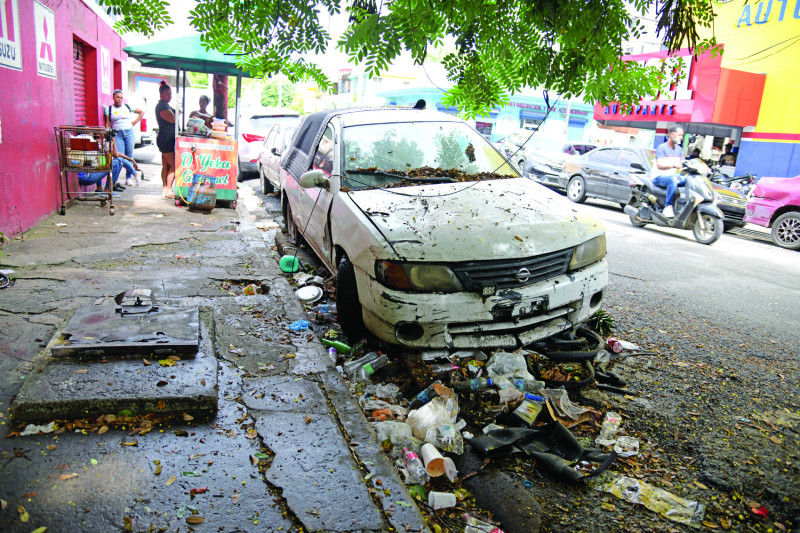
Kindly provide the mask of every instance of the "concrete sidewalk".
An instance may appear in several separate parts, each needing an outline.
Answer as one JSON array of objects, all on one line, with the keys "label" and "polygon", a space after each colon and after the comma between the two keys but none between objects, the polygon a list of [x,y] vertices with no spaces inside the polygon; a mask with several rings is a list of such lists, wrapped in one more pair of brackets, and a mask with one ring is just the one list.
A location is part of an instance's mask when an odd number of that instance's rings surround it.
[{"label": "concrete sidewalk", "polygon": [[[250,187],[241,188],[238,210],[216,209],[210,214],[194,213],[161,196],[160,165],[142,164],[147,180],[116,197],[114,217],[96,203],[76,203],[62,216],[55,214],[2,248],[1,264],[14,270],[14,284],[0,292],[0,433],[4,438],[20,427],[12,415],[69,413],[93,420],[49,433],[0,439],[0,498],[8,504],[0,513],[0,531],[27,532],[46,525],[48,531],[176,530],[221,531],[349,531],[425,530],[425,523],[318,339],[308,332],[294,333],[287,325],[306,316],[276,261],[274,238],[277,226],[267,219]],[[200,349],[197,357],[165,368],[154,361],[105,359],[53,361],[46,346],[80,306],[106,303],[116,294],[132,288],[151,288],[162,305],[200,307]],[[123,428],[95,420],[97,414],[135,404],[155,407],[155,418],[137,418]],[[201,396],[216,403],[217,413],[207,423],[189,413]],[[269,288],[268,294],[244,296],[242,286],[258,282]],[[185,414],[183,423],[159,424],[159,416],[168,411]]]}]

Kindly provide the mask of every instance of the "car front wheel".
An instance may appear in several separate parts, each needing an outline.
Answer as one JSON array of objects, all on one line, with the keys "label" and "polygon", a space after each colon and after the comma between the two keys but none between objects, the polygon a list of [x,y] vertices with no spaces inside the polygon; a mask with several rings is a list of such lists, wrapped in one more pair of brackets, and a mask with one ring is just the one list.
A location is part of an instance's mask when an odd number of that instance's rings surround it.
[{"label": "car front wheel", "polygon": [[567,197],[572,201],[576,203],[582,203],[586,200],[585,180],[580,176],[573,176],[570,180],[567,186]]},{"label": "car front wheel", "polygon": [[270,181],[265,177],[263,168],[259,163],[258,169],[260,181],[261,182],[262,194],[266,195],[274,192],[274,187]]},{"label": "car front wheel", "polygon": [[344,256],[338,265],[336,285],[336,300],[339,323],[343,332],[351,344],[356,342],[366,337],[367,331],[363,321],[363,312],[358,295],[354,268],[348,257]]},{"label": "car front wheel", "polygon": [[792,211],[783,214],[776,219],[772,228],[772,239],[778,245],[784,248],[792,250],[800,250],[800,212],[796,211]]}]

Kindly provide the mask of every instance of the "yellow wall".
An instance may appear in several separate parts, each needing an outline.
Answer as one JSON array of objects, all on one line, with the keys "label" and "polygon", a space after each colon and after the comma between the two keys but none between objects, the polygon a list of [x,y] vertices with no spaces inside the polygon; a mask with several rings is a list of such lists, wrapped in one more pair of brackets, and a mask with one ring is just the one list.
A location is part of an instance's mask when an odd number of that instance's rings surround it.
[{"label": "yellow wall", "polygon": [[722,67],[747,72],[767,74],[756,132],[775,133],[800,133],[800,0],[767,0],[755,1],[733,0],[726,3],[718,3],[715,8],[716,16],[714,27],[717,42],[724,45]]}]

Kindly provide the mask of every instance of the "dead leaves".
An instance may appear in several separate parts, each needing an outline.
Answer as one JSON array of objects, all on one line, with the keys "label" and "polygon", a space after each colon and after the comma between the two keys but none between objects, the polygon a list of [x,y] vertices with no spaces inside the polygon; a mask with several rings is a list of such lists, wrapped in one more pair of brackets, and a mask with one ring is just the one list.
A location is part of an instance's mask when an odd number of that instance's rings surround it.
[{"label": "dead leaves", "polygon": [[205,517],[193,515],[186,518],[186,522],[191,525],[195,525],[203,523],[205,521]]},{"label": "dead leaves", "polygon": [[26,523],[30,520],[30,516],[23,506],[19,505],[17,509],[19,516],[21,522]]},{"label": "dead leaves", "polygon": [[169,486],[175,482],[178,476],[174,475],[170,477],[165,484],[165,486]]},{"label": "dead leaves", "polygon": [[74,374],[81,374],[89,372],[89,370],[88,368],[85,368],[81,369],[74,371]]},{"label": "dead leaves", "polygon": [[78,474],[76,473],[72,473],[68,474],[63,474],[58,476],[58,479],[63,480],[67,480],[73,478],[78,477]]}]

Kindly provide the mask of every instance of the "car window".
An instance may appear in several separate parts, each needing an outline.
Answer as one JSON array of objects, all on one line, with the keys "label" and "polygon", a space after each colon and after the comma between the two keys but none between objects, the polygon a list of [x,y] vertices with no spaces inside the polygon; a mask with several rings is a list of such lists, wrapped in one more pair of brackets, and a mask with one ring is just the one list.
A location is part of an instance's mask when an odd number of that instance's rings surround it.
[{"label": "car window", "polygon": [[268,152],[269,153],[274,145],[276,136],[276,132],[275,128],[273,128],[268,135],[264,143],[264,147]]},{"label": "car window", "polygon": [[600,150],[596,150],[592,152],[587,156],[588,160],[596,163],[612,165],[616,163],[618,156],[617,150],[607,149],[602,149]]},{"label": "car window", "polygon": [[641,165],[641,162],[638,156],[635,152],[628,150],[621,150],[619,159],[618,166],[632,168],[630,163],[637,163]]},{"label": "car window", "polygon": [[284,129],[283,142],[283,150],[285,151],[289,146],[291,142],[292,136],[296,128],[294,127],[289,127]]},{"label": "car window", "polygon": [[435,181],[470,181],[474,179],[493,179],[518,176],[516,172],[484,137],[465,124],[457,122],[408,122],[351,126],[344,129],[341,137],[344,148],[346,179],[343,185],[351,189],[360,189],[376,186],[391,186],[412,185],[404,179],[411,178],[419,182]]},{"label": "car window", "polygon": [[571,153],[570,151],[572,147],[562,140],[540,136],[542,134],[537,132],[526,145],[527,148],[534,150],[553,152]]},{"label": "car window", "polygon": [[334,138],[332,127],[329,125],[326,129],[316,151],[312,165],[312,168],[322,170],[326,175],[330,176],[333,172]]},{"label": "car window", "polygon": [[295,122],[298,120],[296,116],[292,116],[254,115],[250,119],[250,123],[253,128],[266,131],[274,124]]}]

